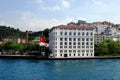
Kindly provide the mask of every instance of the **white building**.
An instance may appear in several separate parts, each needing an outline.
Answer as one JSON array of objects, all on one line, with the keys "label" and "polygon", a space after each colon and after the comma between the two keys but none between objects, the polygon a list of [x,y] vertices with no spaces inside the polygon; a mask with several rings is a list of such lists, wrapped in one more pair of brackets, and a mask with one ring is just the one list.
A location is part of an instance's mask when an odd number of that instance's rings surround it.
[{"label": "white building", "polygon": [[94,32],[92,27],[83,26],[73,25],[58,25],[60,26],[56,26],[52,28],[49,34],[49,43],[50,51],[52,52],[51,57],[54,58],[74,58],[89,57],[94,57]]}]

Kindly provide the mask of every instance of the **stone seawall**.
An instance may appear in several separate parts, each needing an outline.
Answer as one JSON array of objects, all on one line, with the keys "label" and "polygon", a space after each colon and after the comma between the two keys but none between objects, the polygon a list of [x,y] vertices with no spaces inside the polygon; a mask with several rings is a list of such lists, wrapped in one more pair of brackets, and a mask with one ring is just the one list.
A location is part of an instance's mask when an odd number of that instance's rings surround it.
[{"label": "stone seawall", "polygon": [[88,57],[74,58],[49,58],[46,56],[39,56],[25,55],[0,55],[0,59],[33,59],[46,60],[73,60],[86,59],[120,59],[120,56],[102,56]]}]

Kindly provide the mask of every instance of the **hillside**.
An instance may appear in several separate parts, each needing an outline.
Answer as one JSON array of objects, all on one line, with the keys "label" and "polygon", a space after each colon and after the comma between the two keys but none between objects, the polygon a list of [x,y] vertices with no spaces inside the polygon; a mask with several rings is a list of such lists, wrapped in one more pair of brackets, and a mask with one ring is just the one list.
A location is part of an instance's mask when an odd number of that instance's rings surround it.
[{"label": "hillside", "polygon": [[10,36],[14,36],[22,38],[26,37],[25,36],[25,32],[23,32],[18,29],[12,28],[13,27],[1,26],[0,24],[0,40],[5,37]]},{"label": "hillside", "polygon": [[[1,26],[0,24],[0,40],[2,40],[2,38],[9,36],[17,36],[15,37],[25,38],[25,32],[21,31],[18,29],[16,29],[11,27],[5,26]],[[38,32],[29,31],[29,41],[30,41],[34,39],[36,38],[34,37],[37,37],[41,35],[44,35],[42,36],[46,37],[47,41],[48,41],[49,34],[48,36],[49,32],[49,29],[45,29],[44,31],[36,31]]]}]

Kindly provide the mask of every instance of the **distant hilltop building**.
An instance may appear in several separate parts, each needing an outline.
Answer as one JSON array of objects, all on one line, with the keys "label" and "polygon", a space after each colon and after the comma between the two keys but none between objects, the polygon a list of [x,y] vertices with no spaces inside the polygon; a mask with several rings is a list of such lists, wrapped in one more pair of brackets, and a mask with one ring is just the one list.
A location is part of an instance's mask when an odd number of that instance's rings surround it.
[{"label": "distant hilltop building", "polygon": [[95,44],[98,44],[104,40],[107,39],[120,40],[120,24],[114,24],[110,22],[105,21],[101,22],[97,22],[89,23],[83,20],[78,20],[78,22],[77,23],[73,22],[68,23],[68,25],[72,25],[70,24],[74,25],[83,26],[90,26],[94,27],[95,42]]},{"label": "distant hilltop building", "polygon": [[[101,42],[106,39],[111,39],[115,41],[118,40],[120,40],[118,36],[120,35],[119,32],[120,34],[119,26],[118,25],[114,25],[114,24],[110,22],[105,21],[103,22],[96,22],[92,23],[94,27],[94,31],[95,35],[94,33],[95,37],[95,44],[99,44]],[[116,36],[117,36],[117,37],[116,38]]]},{"label": "distant hilltop building", "polygon": [[72,23],[73,24],[63,25],[59,25],[52,28],[49,34],[49,43],[50,51],[52,52],[51,57],[54,58],[74,58],[89,57],[94,57],[94,28],[90,26],[87,26],[83,25],[85,26],[76,25]]}]

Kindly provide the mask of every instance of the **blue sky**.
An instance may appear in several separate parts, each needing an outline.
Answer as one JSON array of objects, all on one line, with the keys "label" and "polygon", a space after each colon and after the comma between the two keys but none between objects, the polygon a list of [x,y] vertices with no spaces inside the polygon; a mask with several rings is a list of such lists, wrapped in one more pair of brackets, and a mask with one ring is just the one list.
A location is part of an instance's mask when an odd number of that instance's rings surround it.
[{"label": "blue sky", "polygon": [[3,25],[11,26],[15,28],[18,28],[23,31],[28,30],[36,31],[43,30],[46,28],[50,28],[57,25],[62,24],[67,24],[67,23],[72,21],[76,22],[79,20],[85,20],[88,22],[105,21],[105,20],[118,24],[120,23],[120,0],[0,0],[0,24]]}]

